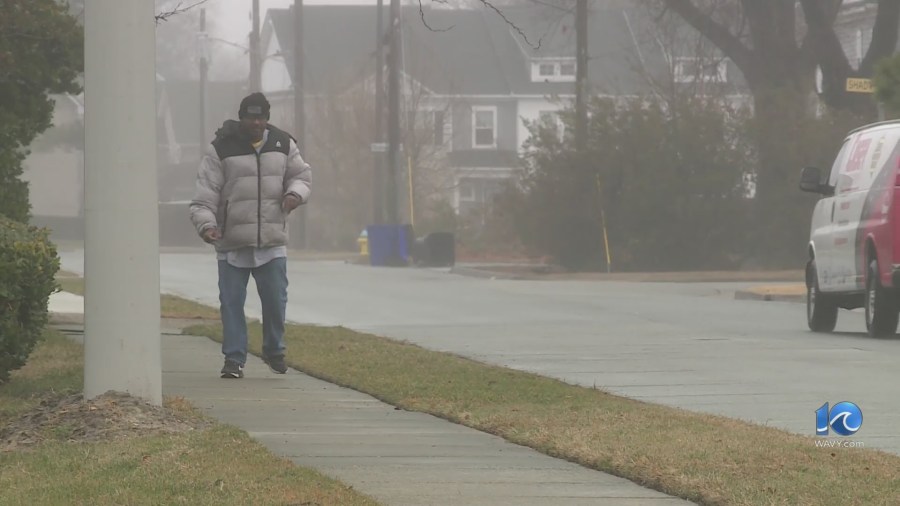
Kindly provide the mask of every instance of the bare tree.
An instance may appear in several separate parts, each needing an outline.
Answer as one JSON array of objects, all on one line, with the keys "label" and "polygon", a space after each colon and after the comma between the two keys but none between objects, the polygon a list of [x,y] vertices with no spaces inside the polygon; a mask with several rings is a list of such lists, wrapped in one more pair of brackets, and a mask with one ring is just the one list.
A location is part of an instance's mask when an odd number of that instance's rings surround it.
[{"label": "bare tree", "polygon": [[[753,104],[745,82],[735,73],[733,63],[707,38],[686,24],[673,11],[660,16],[658,9],[644,3],[641,8],[628,13],[633,39],[630,43],[624,43],[619,50],[624,54],[629,66],[645,83],[649,89],[648,95],[667,104],[683,103],[693,98],[701,98],[705,101],[716,101],[729,110],[738,110]],[[662,59],[650,57],[650,66],[645,58],[661,52]]]},{"label": "bare tree", "polygon": [[740,68],[758,101],[775,89],[793,89],[802,93],[813,91],[816,66],[820,66],[823,77],[822,99],[831,107],[872,114],[874,106],[868,97],[846,92],[846,78],[854,76],[872,77],[876,61],[893,54],[898,38],[898,18],[900,14],[900,0],[877,0],[877,9],[871,43],[859,67],[853,68],[839,41],[833,24],[845,0],[800,0],[799,5],[793,0],[722,0],[657,0],[660,7],[673,11],[712,42]]},{"label": "bare tree", "polygon": [[[900,0],[878,0],[871,44],[857,69],[852,67],[836,33],[835,22],[845,0],[656,0],[657,14],[674,13],[710,41],[741,70],[753,98],[754,116],[746,131],[753,142],[756,154],[754,220],[765,225],[757,230],[753,242],[760,258],[779,259],[787,264],[802,261],[803,248],[798,246],[797,238],[806,233],[804,222],[784,218],[808,215],[810,202],[796,194],[799,168],[818,159],[810,150],[836,150],[842,133],[853,126],[874,120],[876,109],[871,96],[846,92],[846,78],[853,76],[870,76],[875,62],[892,53],[897,42]],[[816,95],[815,77],[817,67],[821,69],[824,84],[819,98],[828,106],[828,115],[823,122],[816,119],[810,99]]]},{"label": "bare tree", "polygon": [[[309,244],[319,249],[351,249],[357,236],[367,223],[371,207],[373,176],[372,171],[366,169],[372,166],[372,155],[370,151],[370,131],[364,126],[370,124],[374,115],[374,109],[367,95],[360,88],[347,91],[332,92],[322,95],[309,96],[305,99],[307,116],[306,123],[317,127],[307,129],[304,155],[316,169],[319,192],[314,203],[308,210],[309,215],[307,235]],[[328,86],[329,90],[342,89],[336,86]]]},{"label": "bare tree", "polygon": [[196,0],[190,3],[178,0],[179,1],[164,0],[163,2],[166,6],[162,11],[155,16],[156,22],[158,23],[165,22],[174,17],[189,11],[207,2],[209,0]]},{"label": "bare tree", "polygon": [[[194,1],[189,3],[178,0],[157,0],[157,27],[156,31],[157,65],[158,72],[167,79],[198,79],[200,49],[198,34],[200,27],[200,16],[201,6],[204,2]],[[214,31],[215,20],[207,20],[207,31]]]},{"label": "bare tree", "polygon": [[[317,127],[307,130],[307,155],[317,169],[320,192],[309,212],[322,215],[310,219],[310,242],[320,248],[345,249],[352,247],[356,237],[365,226],[371,223],[373,173],[369,168],[373,166],[370,125],[374,122],[374,79],[358,73],[334,80],[326,88],[328,93],[307,97],[307,123]],[[453,100],[445,97],[436,97],[420,83],[408,78],[403,80],[401,138],[403,147],[402,174],[397,174],[399,206],[408,221],[411,201],[416,219],[427,218],[432,203],[446,196],[454,188],[455,178],[447,164],[446,154],[451,139],[442,129],[451,122]],[[412,172],[411,190],[408,175]]]},{"label": "bare tree", "polygon": [[[535,49],[539,49],[541,45],[541,39],[528,33],[516,23],[507,17],[503,7],[526,4],[541,5],[559,11],[574,11],[574,8],[567,7],[568,0],[430,0],[431,4],[451,8],[471,9],[482,7],[490,11],[501,18],[525,43]],[[422,22],[430,31],[445,31],[453,27],[435,27],[430,24],[425,9],[425,0],[412,0],[418,4]]]}]

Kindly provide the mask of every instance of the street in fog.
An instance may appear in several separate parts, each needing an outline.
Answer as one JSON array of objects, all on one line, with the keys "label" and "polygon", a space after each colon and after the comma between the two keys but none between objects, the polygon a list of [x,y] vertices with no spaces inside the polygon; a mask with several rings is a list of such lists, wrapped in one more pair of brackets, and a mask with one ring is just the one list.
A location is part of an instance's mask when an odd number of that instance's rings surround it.
[{"label": "street in fog", "polygon": [[[864,413],[864,426],[852,439],[870,447],[900,453],[897,431],[900,414],[895,393],[897,363],[900,358],[900,339],[879,340],[866,337],[862,314],[842,310],[836,334],[827,336],[807,331],[803,304],[734,300],[733,293],[748,283],[655,283],[494,280],[467,277],[449,273],[446,269],[376,268],[333,261],[289,261],[288,320],[299,323],[343,326],[417,344],[430,349],[455,353],[484,362],[532,372],[642,400],[753,421],[811,436],[815,435],[815,410],[826,402],[854,401]],[[214,252],[161,254],[161,290],[217,306],[216,265]],[[83,252],[61,251],[62,268],[82,273]],[[258,317],[261,308],[251,281],[247,301],[248,315]]]}]

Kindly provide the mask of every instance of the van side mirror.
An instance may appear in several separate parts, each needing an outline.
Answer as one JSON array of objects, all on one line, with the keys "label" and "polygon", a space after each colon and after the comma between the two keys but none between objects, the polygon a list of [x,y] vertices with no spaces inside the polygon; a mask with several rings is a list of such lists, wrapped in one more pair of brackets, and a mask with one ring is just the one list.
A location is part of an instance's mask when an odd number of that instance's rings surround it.
[{"label": "van side mirror", "polygon": [[828,196],[833,195],[834,189],[829,185],[821,182],[821,170],[815,167],[805,167],[802,171],[799,185],[801,190],[805,192],[816,193]]}]

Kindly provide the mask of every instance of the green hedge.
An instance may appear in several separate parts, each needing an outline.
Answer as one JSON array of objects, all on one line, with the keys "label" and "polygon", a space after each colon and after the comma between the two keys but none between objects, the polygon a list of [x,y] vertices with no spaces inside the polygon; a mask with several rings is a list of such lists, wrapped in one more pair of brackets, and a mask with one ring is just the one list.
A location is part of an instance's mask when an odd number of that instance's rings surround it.
[{"label": "green hedge", "polygon": [[38,340],[47,322],[48,316],[48,298],[57,288],[55,276],[59,268],[59,260],[55,246],[50,241],[46,230],[28,226],[0,215],[0,384],[8,380],[10,372],[23,366]]}]

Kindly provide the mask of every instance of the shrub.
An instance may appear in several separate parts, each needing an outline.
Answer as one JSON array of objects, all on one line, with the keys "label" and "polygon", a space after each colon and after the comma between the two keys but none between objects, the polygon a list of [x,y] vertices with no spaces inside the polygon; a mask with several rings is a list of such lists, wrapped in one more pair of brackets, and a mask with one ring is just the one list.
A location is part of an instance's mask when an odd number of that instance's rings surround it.
[{"label": "shrub", "polygon": [[900,54],[897,54],[892,57],[882,60],[876,64],[874,80],[875,92],[876,98],[884,104],[891,119],[900,116]]},{"label": "shrub", "polygon": [[55,276],[59,268],[59,261],[55,246],[49,241],[48,230],[28,226],[0,215],[0,383],[7,381],[11,372],[23,366],[38,340],[48,318],[48,298],[57,288]]},{"label": "shrub", "polygon": [[[583,156],[576,154],[572,135],[559,136],[556,128],[540,124],[530,125],[532,134],[524,160],[526,166],[520,182],[521,194],[510,211],[522,242],[537,254],[550,256],[554,262],[570,270],[593,270],[606,268],[605,244],[608,239],[614,270],[686,270],[730,267],[735,251],[740,252],[744,231],[746,199],[743,178],[753,167],[746,162],[748,148],[737,134],[742,111],[728,109],[722,102],[697,99],[665,102],[650,98],[625,101],[597,98],[591,102],[587,149]],[[562,119],[571,126],[572,112],[566,112]]]}]

